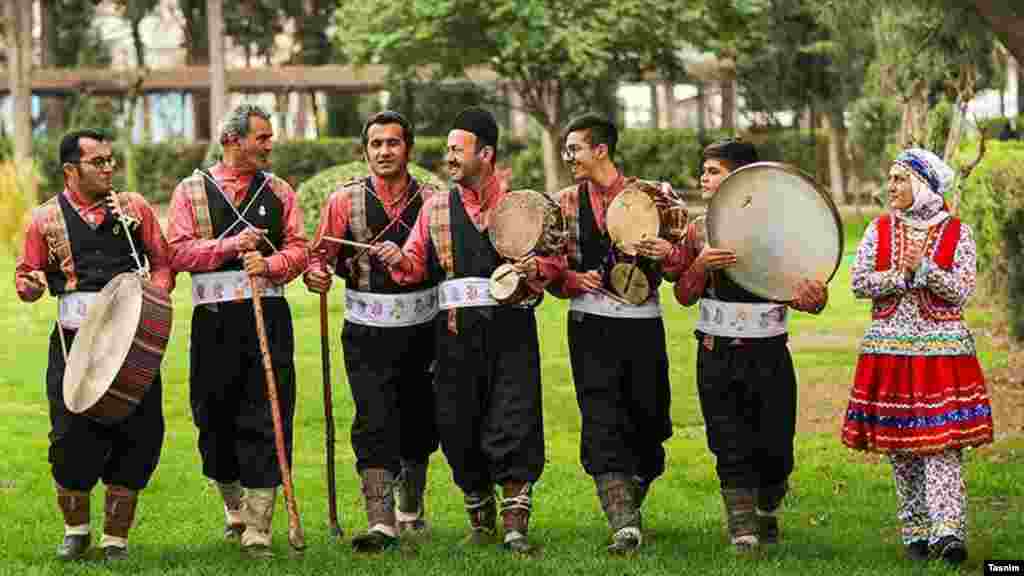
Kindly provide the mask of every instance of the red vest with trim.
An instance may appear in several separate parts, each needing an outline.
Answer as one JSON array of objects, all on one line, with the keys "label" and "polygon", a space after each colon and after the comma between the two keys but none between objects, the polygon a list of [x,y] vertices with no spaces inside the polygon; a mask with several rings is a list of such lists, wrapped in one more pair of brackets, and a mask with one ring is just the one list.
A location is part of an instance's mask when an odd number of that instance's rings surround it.
[{"label": "red vest with trim", "polygon": [[[916,299],[922,315],[930,320],[939,321],[960,320],[962,316],[960,307],[939,297],[927,288],[916,288],[906,293],[877,299],[873,304],[872,317],[876,319],[884,319],[893,315],[903,297],[908,295]],[[932,260],[940,269],[948,271],[952,269],[955,252],[961,233],[961,221],[954,216],[943,222],[930,228],[925,243],[925,255],[932,254]],[[878,218],[877,226],[878,238],[875,265],[875,270],[881,272],[892,268],[893,260],[900,263],[906,246],[905,236],[903,226],[894,222],[890,214],[885,214]]]}]

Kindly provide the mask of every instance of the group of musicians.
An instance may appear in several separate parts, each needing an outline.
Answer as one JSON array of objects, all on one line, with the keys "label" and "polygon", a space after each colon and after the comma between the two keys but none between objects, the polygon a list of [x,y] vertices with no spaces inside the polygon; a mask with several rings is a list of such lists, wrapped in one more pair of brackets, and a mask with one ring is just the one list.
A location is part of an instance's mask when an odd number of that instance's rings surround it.
[{"label": "group of musicians", "polygon": [[[284,459],[290,463],[296,393],[293,323],[283,286],[300,275],[311,292],[327,293],[336,274],[345,284],[345,318],[341,339],[355,411],[350,434],[367,515],[367,530],[351,540],[354,550],[375,553],[428,533],[424,501],[428,458],[440,445],[463,496],[469,523],[468,544],[498,543],[512,553],[528,554],[535,549],[527,537],[535,487],[545,464],[539,343],[534,309],[544,293],[570,300],[567,327],[571,366],[582,422],[580,457],[610,526],[609,554],[629,554],[643,544],[642,506],[654,481],[665,472],[665,442],[672,434],[668,356],[658,284],[674,281],[676,300],[685,307],[699,302],[697,383],[710,449],[715,455],[732,549],[746,555],[779,540],[778,509],[789,486],[796,418],[796,379],[787,344],[787,307],[818,315],[827,303],[827,289],[820,281],[802,280],[791,303],[768,302],[737,285],[721,271],[737,262],[735,251],[707,246],[702,220],[691,221],[681,241],[650,237],[636,245],[636,265],[652,287],[647,300],[634,305],[610,294],[607,272],[621,256],[608,233],[608,207],[629,181],[614,162],[618,129],[604,117],[588,113],[570,122],[561,153],[577,182],[556,195],[566,230],[565,252],[514,261],[529,296],[521,302],[500,303],[488,292],[488,278],[503,261],[488,234],[495,208],[508,192],[508,173],[496,169],[499,129],[491,112],[474,106],[459,113],[448,136],[446,158],[451,185],[442,191],[413,178],[407,170],[415,139],[412,125],[398,112],[385,111],[369,117],[361,133],[369,177],[340,184],[327,201],[311,245],[304,236],[302,212],[291,185],[268,171],[273,136],[269,113],[257,105],[242,105],[231,112],[220,128],[223,160],[182,180],[173,191],[166,241],[150,206],[138,194],[122,193],[111,203],[114,158],[108,136],[92,130],[69,133],[60,146],[65,191],[34,210],[16,272],[18,295],[30,303],[47,289],[60,300],[59,319],[51,338],[46,380],[52,428],[49,458],[66,530],[56,553],[63,559],[81,559],[90,548],[90,492],[101,477],[106,487],[105,521],[100,547],[106,560],[124,559],[138,496],[157,466],[164,434],[159,374],[132,415],[116,425],[103,425],[65,407],[62,380],[68,350],[98,291],[118,274],[135,270],[142,252],[151,283],[170,292],[177,272],[191,273],[193,309],[190,348],[190,399],[204,475],[216,485],[223,500],[224,534],[253,556],[270,556],[272,518],[282,475],[252,302],[259,289],[284,437]],[[758,159],[753,145],[732,138],[705,148],[700,183],[708,199],[728,173]]]}]

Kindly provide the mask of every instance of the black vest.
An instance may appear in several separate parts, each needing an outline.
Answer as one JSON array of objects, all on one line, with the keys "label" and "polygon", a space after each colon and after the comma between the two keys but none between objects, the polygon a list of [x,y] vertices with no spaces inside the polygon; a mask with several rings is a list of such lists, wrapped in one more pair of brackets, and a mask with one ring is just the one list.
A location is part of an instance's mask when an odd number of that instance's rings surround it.
[{"label": "black vest", "polygon": [[[284,205],[270,187],[269,175],[261,171],[255,174],[244,199],[237,208],[244,218],[255,227],[267,230],[267,237],[280,251],[284,238]],[[239,220],[233,207],[214,183],[208,171],[204,180],[213,234],[216,239],[223,234],[225,238],[237,235],[246,229],[247,225]],[[218,270],[240,270],[244,267],[241,259],[236,259],[223,264]],[[273,254],[272,248],[264,242],[259,250],[265,257]]]},{"label": "black vest", "polygon": [[[450,228],[452,241],[453,263],[453,279],[472,277],[489,278],[502,260],[490,240],[489,233],[486,229],[482,232],[478,230],[467,213],[457,186],[452,186],[449,193]],[[491,320],[494,310],[490,307],[470,307],[458,309],[460,331],[481,319]]]},{"label": "black vest", "polygon": [[[68,238],[75,272],[78,278],[76,291],[91,292],[98,292],[112,279],[120,273],[135,271],[137,267],[123,226],[115,217],[108,206],[105,210],[104,219],[95,230],[84,220],[65,197],[63,193],[57,195],[57,201],[67,227]],[[66,293],[67,277],[58,269],[46,272],[50,291],[54,296]],[[147,254],[139,230],[139,226],[132,233],[132,237],[141,259]]]},{"label": "black vest", "polygon": [[[733,281],[722,271],[712,271],[708,273],[708,279],[702,296],[726,302],[749,303],[769,303],[773,301],[756,295],[748,291]],[[711,288],[713,282],[714,284],[714,291],[712,295]]]},{"label": "black vest", "polygon": [[[410,177],[410,188],[409,193],[414,196],[400,216],[401,221],[392,226],[380,237],[379,241],[390,241],[402,247],[414,226],[423,204],[419,191],[419,183]],[[370,292],[390,294],[416,292],[434,284],[429,282],[423,284],[404,286],[394,282],[387,268],[375,258],[369,255],[370,267]],[[378,233],[391,223],[391,219],[377,196],[372,193],[372,179],[368,177],[363,188],[365,212],[365,226],[371,237],[376,238]],[[335,264],[336,274],[345,280],[347,288],[359,290],[358,279],[350,276],[350,271],[344,262],[363,250],[344,245]],[[346,240],[358,240],[352,236],[351,223],[346,233]]]}]

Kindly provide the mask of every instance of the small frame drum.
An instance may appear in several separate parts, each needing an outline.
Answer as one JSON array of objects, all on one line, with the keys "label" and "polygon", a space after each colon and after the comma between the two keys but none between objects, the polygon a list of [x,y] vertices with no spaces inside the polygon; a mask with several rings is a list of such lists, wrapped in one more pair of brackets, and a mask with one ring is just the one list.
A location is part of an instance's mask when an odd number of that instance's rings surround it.
[{"label": "small frame drum", "polygon": [[497,267],[490,277],[489,286],[492,297],[501,304],[516,304],[526,299],[529,294],[529,289],[524,275],[515,269],[514,264],[506,263]]},{"label": "small frame drum", "polygon": [[636,305],[644,304],[651,295],[651,289],[649,281],[643,270],[636,263],[619,262],[612,267],[609,273],[608,281],[614,293],[630,303]]},{"label": "small frame drum", "polygon": [[520,260],[531,254],[542,255],[555,255],[561,253],[565,240],[565,232],[564,223],[559,205],[544,193],[531,190],[519,190],[506,193],[495,208],[489,228],[490,239],[499,255],[510,260]]},{"label": "small frame drum", "polygon": [[614,245],[615,249],[627,255],[636,255],[638,243],[646,239],[658,237],[660,228],[661,218],[654,200],[650,195],[635,187],[627,187],[615,197],[607,209],[606,224],[608,233]]},{"label": "small frame drum", "polygon": [[73,342],[63,376],[63,392],[65,404],[70,412],[82,414],[107,426],[126,419],[141,402],[158,372],[170,334],[172,319],[172,308],[168,293],[133,272],[115,276],[101,291],[91,307]]}]

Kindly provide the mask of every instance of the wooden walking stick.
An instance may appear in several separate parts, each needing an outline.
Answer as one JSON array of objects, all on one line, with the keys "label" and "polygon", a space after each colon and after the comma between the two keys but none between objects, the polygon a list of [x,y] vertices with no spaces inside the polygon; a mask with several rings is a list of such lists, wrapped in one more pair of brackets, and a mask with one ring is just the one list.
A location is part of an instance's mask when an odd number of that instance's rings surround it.
[{"label": "wooden walking stick", "polygon": [[323,374],[323,388],[325,423],[325,442],[329,516],[329,534],[340,538],[343,534],[337,518],[334,447],[335,439],[335,430],[333,414],[331,379],[327,300],[327,292],[322,292],[320,296],[320,311],[321,351]]},{"label": "wooden walking stick", "polygon": [[284,488],[286,504],[289,518],[289,542],[294,550],[301,551],[305,549],[305,540],[294,495],[291,474],[286,454],[281,412],[278,398],[277,389],[264,322],[262,303],[262,288],[255,276],[250,276],[250,281],[257,333],[266,380],[268,398],[271,408],[277,457]]}]

